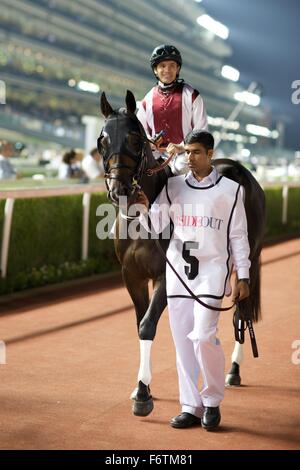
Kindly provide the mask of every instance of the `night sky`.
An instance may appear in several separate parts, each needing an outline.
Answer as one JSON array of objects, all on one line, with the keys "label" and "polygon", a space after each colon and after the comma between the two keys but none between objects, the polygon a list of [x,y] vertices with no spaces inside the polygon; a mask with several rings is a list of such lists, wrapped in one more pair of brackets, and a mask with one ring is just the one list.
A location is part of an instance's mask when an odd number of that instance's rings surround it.
[{"label": "night sky", "polygon": [[252,80],[259,82],[263,88],[262,106],[267,110],[271,109],[272,113],[267,113],[273,120],[273,125],[277,125],[275,120],[282,119],[287,123],[284,146],[294,150],[300,150],[300,104],[294,105],[291,101],[292,90],[291,85],[293,81],[300,80],[300,0],[203,0],[199,5],[204,7],[207,13],[230,28],[230,35],[227,41],[233,49],[233,54],[226,63],[235,67],[241,72],[240,82],[246,89]]}]

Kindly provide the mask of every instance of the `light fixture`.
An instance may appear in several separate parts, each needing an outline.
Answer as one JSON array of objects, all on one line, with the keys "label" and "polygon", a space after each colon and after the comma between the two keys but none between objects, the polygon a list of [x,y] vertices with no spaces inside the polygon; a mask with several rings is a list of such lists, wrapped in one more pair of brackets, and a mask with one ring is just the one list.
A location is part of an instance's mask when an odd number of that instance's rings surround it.
[{"label": "light fixture", "polygon": [[244,157],[249,157],[251,154],[250,150],[246,148],[243,148],[241,151],[241,156]]},{"label": "light fixture", "polygon": [[271,137],[275,139],[277,139],[279,137],[279,133],[278,130],[275,130],[271,132]]},{"label": "light fixture", "polygon": [[240,126],[240,123],[237,121],[229,121],[222,117],[214,117],[207,115],[208,124],[214,127],[221,127],[225,129],[238,130]]},{"label": "light fixture", "polygon": [[100,90],[100,86],[95,83],[85,81],[81,81],[77,83],[77,88],[83,91],[94,93],[98,93]]},{"label": "light fixture", "polygon": [[226,26],[219,22],[214,19],[208,15],[207,14],[203,14],[197,18],[197,22],[198,24],[206,29],[211,32],[225,40],[228,38],[229,34],[229,30]]},{"label": "light fixture", "polygon": [[243,102],[251,106],[255,106],[253,107],[259,106],[261,100],[260,96],[254,93],[251,93],[247,91],[244,91],[240,92],[236,92],[234,95],[234,99],[236,99],[238,101]]},{"label": "light fixture", "polygon": [[247,132],[248,132],[254,135],[270,138],[277,139],[279,136],[279,134],[277,130],[272,131],[266,127],[256,125],[252,124],[247,124],[246,127]]},{"label": "light fixture", "polygon": [[238,81],[240,76],[240,72],[236,69],[230,66],[226,65],[222,66],[221,75],[225,78],[233,81],[236,82]]}]

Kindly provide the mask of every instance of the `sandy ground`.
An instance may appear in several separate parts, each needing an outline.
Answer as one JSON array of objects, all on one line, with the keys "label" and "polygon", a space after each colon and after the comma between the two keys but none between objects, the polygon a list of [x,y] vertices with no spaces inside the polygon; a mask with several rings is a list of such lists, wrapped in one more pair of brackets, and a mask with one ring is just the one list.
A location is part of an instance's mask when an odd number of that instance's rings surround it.
[{"label": "sandy ground", "polygon": [[[253,360],[247,331],[242,378],[243,386],[237,389],[227,389],[222,406],[222,424],[217,432],[209,433],[198,427],[182,430],[169,427],[169,419],[179,412],[175,355],[168,324],[167,310],[162,316],[153,348],[153,370],[152,393],[156,397],[154,411],[146,419],[132,416],[129,395],[135,386],[139,357],[139,347],[132,304],[127,292],[118,281],[104,281],[66,289],[63,291],[31,295],[1,304],[0,337],[6,344],[7,364],[0,367],[0,449],[300,449],[300,366],[292,362],[292,354],[300,360],[300,239],[264,249],[263,255],[263,321],[255,327],[260,357]],[[223,313],[220,323],[220,336],[227,359],[227,371],[234,342],[230,313]],[[299,354],[291,347],[294,340],[299,340]]]}]

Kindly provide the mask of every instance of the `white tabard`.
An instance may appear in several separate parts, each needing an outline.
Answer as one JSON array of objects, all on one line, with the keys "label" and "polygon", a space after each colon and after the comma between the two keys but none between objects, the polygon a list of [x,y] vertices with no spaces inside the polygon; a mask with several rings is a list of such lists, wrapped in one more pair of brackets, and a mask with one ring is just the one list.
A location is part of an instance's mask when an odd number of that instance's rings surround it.
[{"label": "white tabard", "polygon": [[[215,184],[202,188],[191,185],[186,179],[185,175],[169,178],[166,188],[166,193],[169,204],[169,215],[173,229],[171,241],[167,253],[169,261],[194,294],[200,297],[210,297],[220,299],[226,294],[230,293],[229,279],[232,266],[230,247],[230,224],[239,193],[240,187],[237,183],[225,177],[220,176]],[[191,297],[188,292],[167,264],[167,297]]]}]

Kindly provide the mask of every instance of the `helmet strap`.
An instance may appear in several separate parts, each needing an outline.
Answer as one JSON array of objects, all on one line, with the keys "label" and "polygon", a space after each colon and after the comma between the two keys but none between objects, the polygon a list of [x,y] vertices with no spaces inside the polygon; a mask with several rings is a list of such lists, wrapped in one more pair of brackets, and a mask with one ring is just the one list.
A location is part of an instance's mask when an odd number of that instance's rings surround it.
[{"label": "helmet strap", "polygon": [[169,84],[165,84],[158,80],[157,82],[159,89],[163,92],[167,92],[171,91],[177,87],[179,83],[182,83],[183,81],[183,79],[179,79],[178,76],[173,82]]}]

